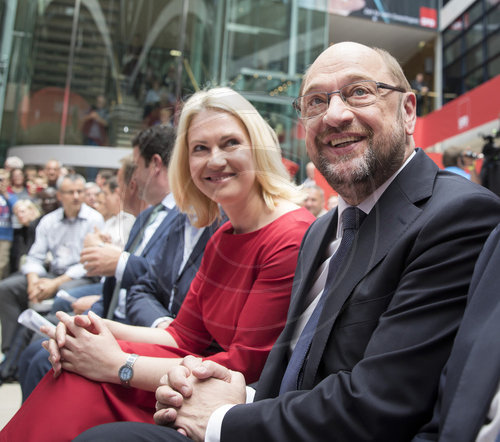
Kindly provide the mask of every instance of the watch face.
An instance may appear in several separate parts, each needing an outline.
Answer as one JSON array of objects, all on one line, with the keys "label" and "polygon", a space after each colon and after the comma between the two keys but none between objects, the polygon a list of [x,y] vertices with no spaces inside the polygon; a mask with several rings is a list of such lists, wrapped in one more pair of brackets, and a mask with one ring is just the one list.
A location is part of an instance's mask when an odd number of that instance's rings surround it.
[{"label": "watch face", "polygon": [[130,380],[131,379],[133,374],[133,370],[132,367],[125,365],[126,366],[122,366],[119,371],[119,376],[120,380],[125,382]]}]

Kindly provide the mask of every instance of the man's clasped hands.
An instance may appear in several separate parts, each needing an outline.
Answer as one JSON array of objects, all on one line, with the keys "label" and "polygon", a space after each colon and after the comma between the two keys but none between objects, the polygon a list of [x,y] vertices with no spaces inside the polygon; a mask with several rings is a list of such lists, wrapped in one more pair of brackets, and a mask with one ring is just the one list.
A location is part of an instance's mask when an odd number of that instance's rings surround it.
[{"label": "man's clasped hands", "polygon": [[156,391],[156,412],[153,417],[157,425],[173,426],[181,433],[196,441],[203,441],[209,418],[215,410],[224,405],[234,405],[246,403],[246,389],[245,378],[241,373],[230,370],[212,361],[204,361],[193,356],[186,356],[180,365],[172,368],[168,372],[161,380],[161,384]]}]

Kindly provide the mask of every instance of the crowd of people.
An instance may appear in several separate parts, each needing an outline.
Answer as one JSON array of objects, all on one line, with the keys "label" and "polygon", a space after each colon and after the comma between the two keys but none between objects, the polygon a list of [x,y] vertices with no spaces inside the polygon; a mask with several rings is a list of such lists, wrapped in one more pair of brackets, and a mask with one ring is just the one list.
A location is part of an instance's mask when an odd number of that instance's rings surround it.
[{"label": "crowd of people", "polygon": [[[500,433],[499,392],[500,366],[496,340],[499,305],[496,299],[500,226],[500,198],[469,177],[441,169],[413,142],[418,101],[398,62],[386,51],[350,42],[336,43],[320,54],[306,72],[294,106],[304,126],[309,163],[306,182],[297,187],[283,163],[277,135],[248,100],[230,88],[218,87],[197,92],[184,102],[176,127],[159,123],[141,131],[132,142],[133,154],[122,161],[117,174],[101,169],[93,186],[73,171],[63,174],[57,162],[57,174],[40,192],[54,187],[60,207],[45,214],[25,205],[15,206],[20,230],[29,226],[27,211],[38,220],[36,228],[19,232],[18,236],[32,241],[16,272],[0,281],[3,366],[14,358],[24,404],[0,433],[0,441],[187,441],[292,441],[495,441]],[[55,326],[41,326],[44,337],[17,338],[24,330],[16,324],[19,313],[50,299],[55,300],[44,314]],[[23,187],[11,172],[11,187],[0,187],[8,211]],[[328,198],[315,180],[319,173],[337,194]]]}]

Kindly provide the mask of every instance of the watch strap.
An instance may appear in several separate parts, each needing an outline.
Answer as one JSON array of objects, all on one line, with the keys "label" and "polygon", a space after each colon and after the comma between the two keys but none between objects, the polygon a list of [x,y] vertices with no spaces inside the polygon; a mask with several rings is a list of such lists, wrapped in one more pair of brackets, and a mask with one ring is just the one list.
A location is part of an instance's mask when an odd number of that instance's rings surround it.
[{"label": "watch strap", "polygon": [[[121,384],[125,387],[129,387],[130,385],[130,380],[132,379],[133,375],[133,366],[139,356],[136,354],[129,354],[126,361],[124,365],[120,367],[119,372],[119,377]],[[125,379],[122,376],[122,371],[125,369],[129,369],[131,373],[131,375]]]}]

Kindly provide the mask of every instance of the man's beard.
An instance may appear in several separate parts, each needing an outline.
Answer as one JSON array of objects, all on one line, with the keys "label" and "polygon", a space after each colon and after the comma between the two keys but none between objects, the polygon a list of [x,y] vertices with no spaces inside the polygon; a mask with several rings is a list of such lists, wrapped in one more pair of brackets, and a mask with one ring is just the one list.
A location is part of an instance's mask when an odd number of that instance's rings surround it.
[{"label": "man's beard", "polygon": [[[332,163],[322,148],[318,150],[318,154],[315,160],[316,167],[325,178],[330,186],[342,194],[342,190],[354,185],[363,189],[363,193],[370,194],[388,179],[402,166],[405,153],[405,146],[406,136],[401,114],[393,125],[390,135],[375,141],[373,131],[368,128],[367,133],[368,147],[359,158],[356,152],[338,158],[338,162]],[[345,131],[350,130],[346,127]]]}]

